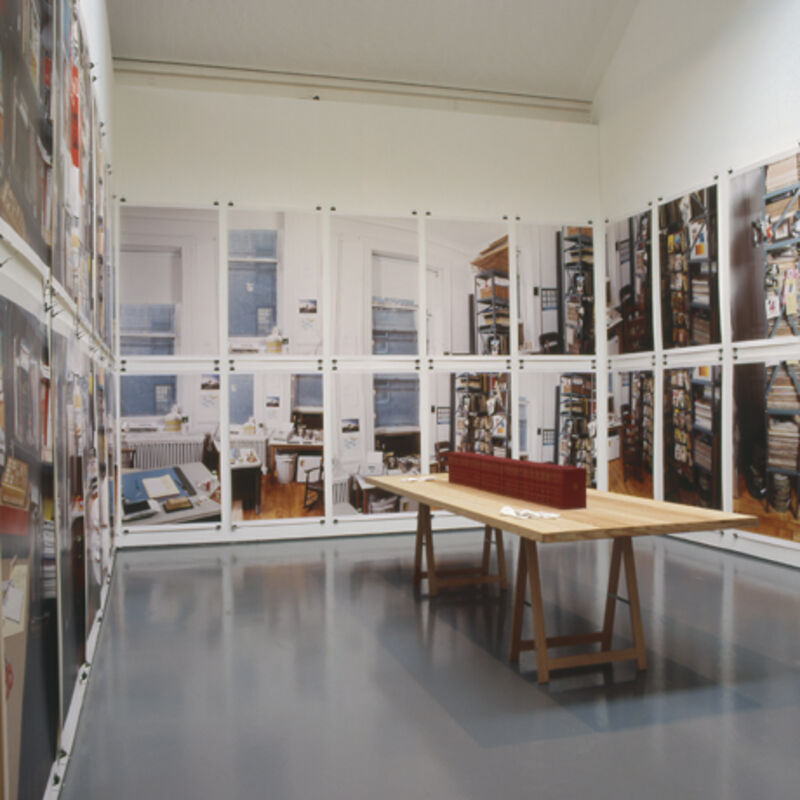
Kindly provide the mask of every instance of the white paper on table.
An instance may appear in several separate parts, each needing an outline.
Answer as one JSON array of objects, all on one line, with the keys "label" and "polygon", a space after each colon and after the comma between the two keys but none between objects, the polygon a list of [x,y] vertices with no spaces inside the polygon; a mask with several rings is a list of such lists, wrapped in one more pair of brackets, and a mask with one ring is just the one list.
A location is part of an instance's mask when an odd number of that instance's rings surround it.
[{"label": "white paper on table", "polygon": [[170,475],[161,475],[163,476],[142,479],[142,485],[150,499],[158,499],[173,496],[181,493]]}]

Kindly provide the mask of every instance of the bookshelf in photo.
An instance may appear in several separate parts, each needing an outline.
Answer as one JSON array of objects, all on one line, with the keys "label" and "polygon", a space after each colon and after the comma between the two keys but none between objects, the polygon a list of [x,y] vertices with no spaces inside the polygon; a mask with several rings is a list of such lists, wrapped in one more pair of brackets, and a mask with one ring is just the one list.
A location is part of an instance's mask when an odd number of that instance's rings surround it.
[{"label": "bookshelf in photo", "polygon": [[641,481],[646,473],[652,473],[653,441],[653,376],[651,372],[634,372],[629,374],[627,398],[625,403],[621,406],[619,419],[621,435],[620,451],[624,479],[631,477]]},{"label": "bookshelf in photo", "polygon": [[456,451],[476,453],[510,458],[510,405],[509,376],[505,373],[459,373],[453,376],[452,390],[454,413],[452,417],[452,429],[451,440]]},{"label": "bookshelf in photo", "polygon": [[477,350],[479,355],[508,355],[510,346],[509,265],[508,235],[493,242],[478,255],[471,263],[476,270],[474,277],[475,319]]},{"label": "bookshelf in photo", "polygon": [[651,239],[652,214],[648,211],[607,226],[607,232],[609,249],[606,265],[607,275],[606,296],[607,300],[606,325],[610,353],[625,353],[653,350],[652,326]]},{"label": "bookshelf in photo", "polygon": [[587,486],[595,486],[596,457],[596,393],[595,376],[591,373],[568,373],[562,375],[556,390],[556,422],[555,426],[557,434],[556,451],[558,464],[585,468]]},{"label": "bookshelf in photo", "polygon": [[762,214],[760,219],[754,221],[754,245],[763,244],[764,267],[765,337],[800,335],[800,315],[798,311],[798,254],[800,247],[800,153],[765,166],[763,172]]},{"label": "bookshelf in photo", "polygon": [[701,366],[700,367],[668,370],[665,377],[665,499],[679,502],[696,503],[705,507],[720,508],[721,492],[719,468],[720,448],[720,400],[721,384],[719,367]]},{"label": "bookshelf in photo", "polygon": [[711,186],[680,197],[659,207],[663,344],[666,348],[717,343],[720,339],[718,305],[717,208],[716,186]]},{"label": "bookshelf in photo", "polygon": [[592,228],[568,226],[561,230],[558,250],[562,268],[560,272],[563,282],[562,290],[564,301],[562,327],[566,354],[594,354],[594,296],[593,281],[594,259]]},{"label": "bookshelf in photo", "polygon": [[767,369],[766,401],[767,449],[767,487],[766,500],[767,510],[771,509],[781,512],[791,509],[796,519],[800,502],[800,362],[783,361]]}]

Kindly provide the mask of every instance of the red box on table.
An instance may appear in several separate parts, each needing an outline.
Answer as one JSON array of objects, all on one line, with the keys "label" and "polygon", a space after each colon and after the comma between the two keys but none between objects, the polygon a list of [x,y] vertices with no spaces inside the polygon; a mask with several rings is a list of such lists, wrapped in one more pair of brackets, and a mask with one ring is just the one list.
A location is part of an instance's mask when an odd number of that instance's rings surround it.
[{"label": "red box on table", "polygon": [[561,509],[582,508],[586,507],[586,474],[583,468],[503,458],[477,454],[451,451],[448,455],[448,469],[450,482]]}]

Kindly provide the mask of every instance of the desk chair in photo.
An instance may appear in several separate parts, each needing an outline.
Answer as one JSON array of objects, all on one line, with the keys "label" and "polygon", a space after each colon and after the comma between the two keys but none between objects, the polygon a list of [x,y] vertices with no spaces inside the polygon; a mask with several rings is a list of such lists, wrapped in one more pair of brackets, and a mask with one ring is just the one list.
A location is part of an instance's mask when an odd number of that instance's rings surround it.
[{"label": "desk chair in photo", "polygon": [[311,510],[319,501],[324,499],[324,469],[322,464],[306,470],[306,475],[303,506],[304,510]]},{"label": "desk chair in photo", "polygon": [[563,344],[561,334],[557,332],[550,332],[542,334],[539,338],[539,342],[542,353],[554,353],[558,354],[563,353]]},{"label": "desk chair in photo", "polygon": [[449,440],[435,442],[434,446],[436,471],[440,473],[447,472],[447,462],[448,456],[451,450],[451,446]]}]

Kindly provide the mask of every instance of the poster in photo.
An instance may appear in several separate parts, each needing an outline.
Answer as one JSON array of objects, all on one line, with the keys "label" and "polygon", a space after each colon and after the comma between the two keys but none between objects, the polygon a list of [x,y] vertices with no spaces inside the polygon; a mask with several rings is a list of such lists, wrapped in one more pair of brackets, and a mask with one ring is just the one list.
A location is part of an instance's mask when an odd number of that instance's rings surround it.
[{"label": "poster in photo", "polygon": [[294,211],[257,212],[237,210],[228,212],[228,321],[229,351],[234,354],[264,354],[321,355],[323,330],[321,247],[321,215]]},{"label": "poster in photo", "polygon": [[721,367],[709,365],[666,370],[664,376],[664,441],[663,452],[665,500],[718,509],[722,507],[721,486]]},{"label": "poster in photo", "polygon": [[141,208],[123,206],[120,215],[120,267],[119,271],[120,315],[120,351],[122,356],[211,355],[219,351],[218,311],[219,225],[216,210]]},{"label": "poster in photo", "polygon": [[190,374],[126,374],[121,377],[121,463],[122,523],[125,528],[147,525],[202,524],[219,522],[221,514],[219,472],[219,432],[220,418],[219,375]]},{"label": "poster in photo", "polygon": [[649,498],[653,498],[654,414],[654,374],[650,371],[615,372],[610,375],[608,409],[609,430],[608,449],[609,491]]},{"label": "poster in photo", "polygon": [[510,303],[508,224],[503,222],[456,221],[428,219],[426,223],[427,257],[426,271],[427,303],[426,335],[428,354],[435,355],[474,354],[493,356],[507,355],[510,351],[511,310]]},{"label": "poster in photo", "polygon": [[419,289],[418,224],[414,218],[347,217],[336,215],[331,218],[331,257],[335,310],[333,351],[343,355],[417,355],[419,351],[420,302]]},{"label": "poster in photo", "polygon": [[776,360],[765,363],[741,364],[734,367],[734,433],[735,451],[734,474],[734,511],[759,516],[758,532],[790,540],[800,541],[800,361]]},{"label": "poster in photo", "polygon": [[730,242],[731,286],[730,310],[734,341],[800,336],[800,311],[798,307],[800,238],[800,153],[794,153],[730,178],[731,237]]},{"label": "poster in photo", "polygon": [[323,452],[323,377],[321,373],[301,373],[266,372],[251,374],[237,373],[229,378],[232,510],[233,520],[279,519],[323,516],[325,512],[325,494]]},{"label": "poster in photo", "polygon": [[606,325],[609,355],[653,350],[651,244],[652,212],[646,211],[623,220],[606,225]]},{"label": "poster in photo", "polygon": [[365,372],[338,372],[332,380],[334,424],[334,473],[332,477],[333,513],[338,516],[400,512],[412,510],[412,505],[407,500],[372,487],[367,480],[369,476],[386,474],[415,475],[420,473],[420,425],[419,378],[416,372],[371,373]]},{"label": "poster in photo", "polygon": [[720,343],[718,268],[717,198],[716,184],[702,189],[688,193],[659,206],[659,243],[661,278],[662,327],[663,347],[670,348]]},{"label": "poster in photo", "polygon": [[2,555],[3,611],[4,691],[2,696],[7,777],[11,796],[30,798],[42,796],[55,752],[59,716],[58,693],[58,626],[56,600],[53,507],[53,472],[50,427],[44,421],[48,418],[50,373],[44,322],[5,298],[0,298],[0,413],[2,420],[2,450],[0,457],[0,549]]},{"label": "poster in photo", "polygon": [[52,149],[53,127],[51,104],[53,84],[52,60],[54,37],[53,10],[51,0],[19,0],[19,3],[3,2],[0,12],[0,218],[28,244],[46,264],[50,263],[52,243]]},{"label": "poster in photo", "polygon": [[590,354],[595,352],[594,333],[594,244],[593,230],[589,227],[519,224],[517,227],[519,286],[520,352],[526,354]]}]

